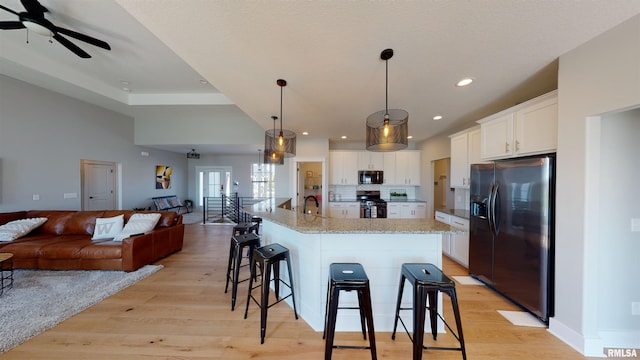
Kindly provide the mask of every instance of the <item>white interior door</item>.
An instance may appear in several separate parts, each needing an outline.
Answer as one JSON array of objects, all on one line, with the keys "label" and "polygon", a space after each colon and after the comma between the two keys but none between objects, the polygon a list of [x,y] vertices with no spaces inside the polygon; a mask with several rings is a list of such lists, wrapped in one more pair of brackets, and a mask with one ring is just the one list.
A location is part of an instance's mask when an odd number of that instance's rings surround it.
[{"label": "white interior door", "polygon": [[203,207],[203,197],[221,197],[223,194],[229,196],[231,192],[230,188],[231,186],[231,167],[219,167],[213,168],[197,167],[198,177],[198,182],[197,186],[198,190],[198,207]]},{"label": "white interior door", "polygon": [[107,210],[116,209],[116,192],[117,166],[115,163],[109,162],[82,160],[82,167],[82,210]]}]

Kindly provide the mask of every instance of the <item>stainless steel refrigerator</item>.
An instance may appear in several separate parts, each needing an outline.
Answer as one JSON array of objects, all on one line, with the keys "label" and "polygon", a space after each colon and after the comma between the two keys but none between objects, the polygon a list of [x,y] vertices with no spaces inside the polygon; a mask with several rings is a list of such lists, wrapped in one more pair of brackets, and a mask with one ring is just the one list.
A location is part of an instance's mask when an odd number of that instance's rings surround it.
[{"label": "stainless steel refrigerator", "polygon": [[509,299],[527,310],[546,323],[553,314],[553,283],[555,159],[554,155],[541,156],[513,159],[484,164],[471,164],[470,206],[469,273],[474,277],[485,283]]}]

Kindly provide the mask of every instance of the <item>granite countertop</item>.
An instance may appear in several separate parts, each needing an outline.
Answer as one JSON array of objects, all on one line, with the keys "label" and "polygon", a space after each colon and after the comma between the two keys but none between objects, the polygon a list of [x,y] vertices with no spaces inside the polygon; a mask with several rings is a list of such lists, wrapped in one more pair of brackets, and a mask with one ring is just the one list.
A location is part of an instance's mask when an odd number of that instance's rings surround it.
[{"label": "granite countertop", "polygon": [[465,209],[438,209],[434,211],[440,212],[454,216],[469,220],[470,218],[470,211]]},{"label": "granite countertop", "polygon": [[353,219],[331,218],[309,214],[303,214],[298,212],[280,208],[278,206],[288,201],[288,198],[274,198],[253,205],[244,209],[253,215],[303,233],[333,233],[337,234],[358,233],[392,233],[396,234],[405,233],[409,234],[432,233],[455,233],[463,231],[431,219],[365,219],[361,218]]}]

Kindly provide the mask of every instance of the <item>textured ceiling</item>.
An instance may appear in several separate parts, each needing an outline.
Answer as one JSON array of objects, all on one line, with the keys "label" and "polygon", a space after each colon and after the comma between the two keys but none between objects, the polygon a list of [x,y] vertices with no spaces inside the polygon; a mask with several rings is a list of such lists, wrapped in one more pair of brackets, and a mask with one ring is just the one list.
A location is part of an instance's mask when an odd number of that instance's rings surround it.
[{"label": "textured ceiling", "polygon": [[[82,47],[95,57],[89,62],[73,58],[66,49],[37,38],[25,46],[24,31],[0,31],[0,71],[11,76],[27,78],[34,73],[50,74],[45,78],[66,80],[58,88],[82,87],[78,97],[92,97],[92,101],[132,114],[132,104],[154,104],[175,102],[181,104],[234,104],[264,129],[272,127],[270,116],[280,114],[280,88],[275,84],[278,78],[287,79],[288,85],[284,88],[283,111],[285,128],[338,142],[341,135],[347,135],[352,143],[364,141],[364,122],[368,115],[385,107],[385,66],[378,56],[384,48],[394,48],[395,54],[389,62],[389,107],[406,109],[409,113],[410,133],[417,142],[445,132],[450,133],[468,126],[479,118],[554,89],[557,85],[557,57],[640,12],[640,1],[578,1],[570,0],[548,1],[290,1],[64,0],[41,1],[52,10],[50,19],[59,25],[96,36],[112,44],[111,52],[88,46]],[[455,88],[454,83],[466,75],[475,78],[475,82],[467,88]],[[17,0],[6,0],[1,4],[14,9],[22,8]],[[129,80],[131,92],[122,92],[120,80]],[[40,59],[28,55],[34,51],[46,55]],[[12,15],[2,12],[0,20],[10,20]],[[434,115],[444,115],[444,120],[432,121]],[[200,78],[206,79],[211,85],[200,84]]]}]

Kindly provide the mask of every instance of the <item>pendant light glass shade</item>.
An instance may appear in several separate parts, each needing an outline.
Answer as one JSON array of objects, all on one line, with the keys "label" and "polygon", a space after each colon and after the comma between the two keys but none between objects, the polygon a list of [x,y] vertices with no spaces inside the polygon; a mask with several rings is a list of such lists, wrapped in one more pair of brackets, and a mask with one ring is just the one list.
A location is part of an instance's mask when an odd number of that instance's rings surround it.
[{"label": "pendant light glass shade", "polygon": [[400,109],[388,109],[388,61],[393,55],[393,49],[386,49],[381,52],[380,58],[385,61],[386,74],[385,83],[385,110],[378,111],[368,116],[366,123],[366,149],[369,151],[395,151],[405,149],[408,145],[408,112]]},{"label": "pendant light glass shade", "polygon": [[274,123],[273,129],[266,130],[265,133],[264,160],[264,164],[269,164],[284,165],[284,160],[285,154],[282,150],[280,146],[278,146],[278,139],[279,133],[276,129],[276,120],[279,118],[276,116],[272,116]]}]

